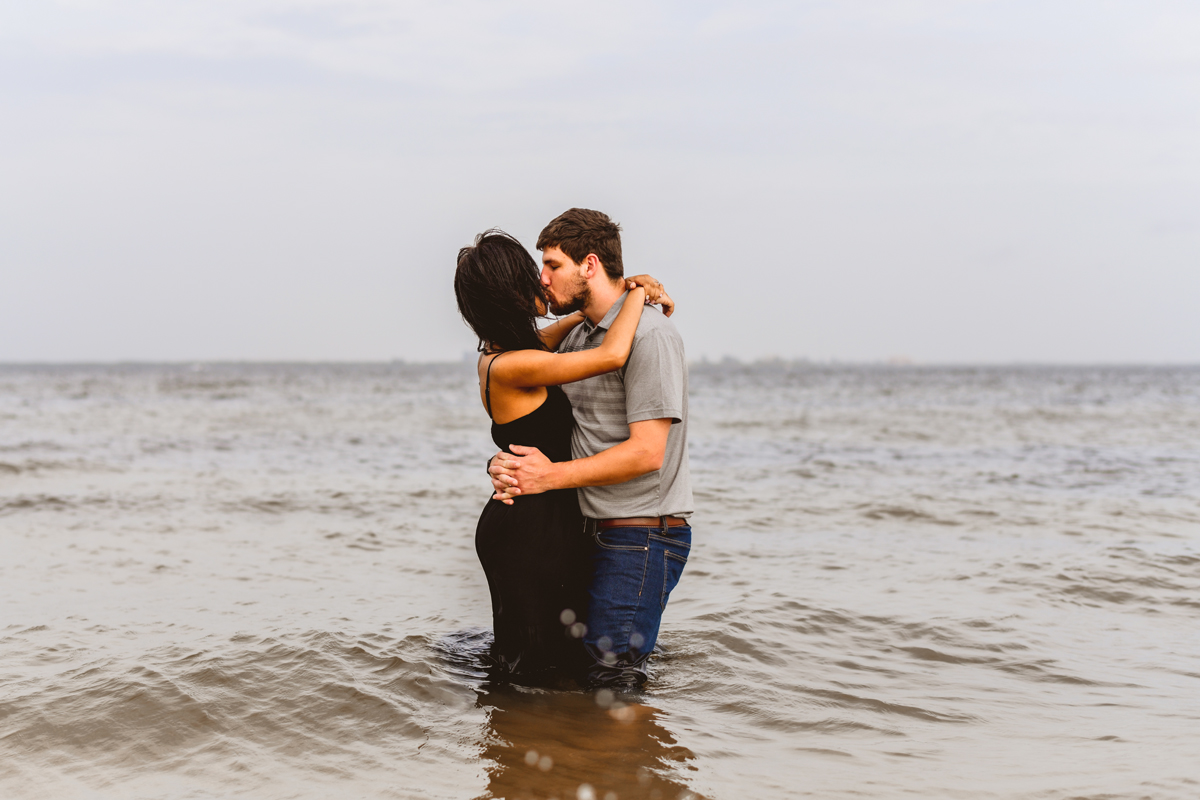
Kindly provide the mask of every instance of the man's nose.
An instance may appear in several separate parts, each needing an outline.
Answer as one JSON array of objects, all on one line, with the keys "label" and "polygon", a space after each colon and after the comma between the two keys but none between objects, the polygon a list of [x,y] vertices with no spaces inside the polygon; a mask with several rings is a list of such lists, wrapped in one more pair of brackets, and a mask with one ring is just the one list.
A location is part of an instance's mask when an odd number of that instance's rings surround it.
[{"label": "man's nose", "polygon": [[549,287],[550,283],[548,274],[548,270],[544,267],[540,273],[540,280],[541,284],[545,287]]}]

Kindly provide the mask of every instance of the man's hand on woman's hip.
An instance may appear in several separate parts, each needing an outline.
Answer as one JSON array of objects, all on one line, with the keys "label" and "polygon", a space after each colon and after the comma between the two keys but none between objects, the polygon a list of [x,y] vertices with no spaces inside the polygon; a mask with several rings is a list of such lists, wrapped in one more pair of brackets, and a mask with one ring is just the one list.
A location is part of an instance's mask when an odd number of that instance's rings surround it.
[{"label": "man's hand on woman's hip", "polygon": [[500,451],[492,457],[488,471],[491,476],[495,492],[493,498],[511,505],[515,496],[520,495],[539,494],[554,488],[548,481],[553,463],[537,448],[513,444],[509,446],[516,455]]}]

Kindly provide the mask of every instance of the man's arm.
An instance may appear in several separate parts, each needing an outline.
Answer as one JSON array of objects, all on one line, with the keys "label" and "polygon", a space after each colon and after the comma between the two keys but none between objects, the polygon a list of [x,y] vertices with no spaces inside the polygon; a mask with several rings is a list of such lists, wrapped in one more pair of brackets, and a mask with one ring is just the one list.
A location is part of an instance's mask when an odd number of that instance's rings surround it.
[{"label": "man's arm", "polygon": [[510,445],[517,455],[502,453],[495,456],[489,469],[496,491],[495,498],[509,502],[513,496],[535,494],[558,489],[619,484],[661,468],[664,457],[672,419],[664,418],[629,423],[629,439],[593,456],[565,462],[552,462],[536,448]]},{"label": "man's arm", "polygon": [[496,491],[495,498],[509,503],[515,494],[533,494],[553,489],[618,484],[661,468],[672,422],[682,417],[686,371],[682,342],[672,327],[652,326],[631,350],[624,377],[629,439],[607,450],[584,459],[553,464],[533,448],[511,447],[520,457],[506,455],[497,459],[489,469]]}]

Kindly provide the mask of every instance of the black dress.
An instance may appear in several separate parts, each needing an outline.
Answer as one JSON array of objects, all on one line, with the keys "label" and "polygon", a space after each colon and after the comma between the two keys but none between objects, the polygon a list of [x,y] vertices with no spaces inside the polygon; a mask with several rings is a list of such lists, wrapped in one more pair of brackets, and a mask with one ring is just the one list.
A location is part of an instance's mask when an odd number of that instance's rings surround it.
[{"label": "black dress", "polygon": [[[584,653],[579,637],[571,635],[571,624],[585,621],[589,551],[575,489],[568,489],[514,498],[512,506],[490,499],[480,517],[476,532],[476,550],[489,584],[494,620],[494,660],[503,672],[533,677],[549,673],[568,674],[579,666]],[[496,445],[508,453],[511,443],[536,447],[552,461],[569,461],[573,419],[569,400],[559,387],[551,386],[545,401],[535,411],[505,424],[492,423],[492,436]]]}]

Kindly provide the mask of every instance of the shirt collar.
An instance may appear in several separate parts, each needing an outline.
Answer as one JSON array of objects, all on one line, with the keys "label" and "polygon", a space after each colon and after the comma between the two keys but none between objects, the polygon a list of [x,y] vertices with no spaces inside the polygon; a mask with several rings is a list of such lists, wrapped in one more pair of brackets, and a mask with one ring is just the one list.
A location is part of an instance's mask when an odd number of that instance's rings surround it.
[{"label": "shirt collar", "polygon": [[625,292],[616,300],[605,315],[600,322],[594,325],[585,317],[584,324],[587,328],[589,334],[598,328],[607,331],[620,311],[629,292]]}]

